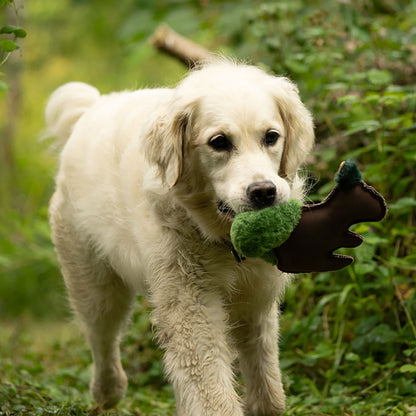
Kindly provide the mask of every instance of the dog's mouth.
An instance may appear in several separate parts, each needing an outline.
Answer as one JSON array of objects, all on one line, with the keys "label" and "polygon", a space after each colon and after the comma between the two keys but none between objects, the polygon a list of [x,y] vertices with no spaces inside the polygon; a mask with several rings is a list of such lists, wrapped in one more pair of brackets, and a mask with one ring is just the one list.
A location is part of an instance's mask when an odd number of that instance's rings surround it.
[{"label": "dog's mouth", "polygon": [[217,208],[219,213],[222,215],[229,217],[229,219],[233,220],[236,215],[236,212],[228,205],[223,201],[219,201],[217,204]]}]

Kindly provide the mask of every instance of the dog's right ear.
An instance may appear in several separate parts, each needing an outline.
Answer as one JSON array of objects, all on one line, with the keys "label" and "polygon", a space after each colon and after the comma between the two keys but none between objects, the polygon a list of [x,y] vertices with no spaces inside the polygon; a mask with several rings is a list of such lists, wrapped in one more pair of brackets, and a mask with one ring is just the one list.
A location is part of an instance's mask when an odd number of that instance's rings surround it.
[{"label": "dog's right ear", "polygon": [[270,89],[274,96],[286,129],[286,142],[279,173],[283,177],[287,177],[293,181],[300,166],[305,160],[313,145],[314,141],[314,126],[312,116],[300,98],[298,89],[295,84],[288,79],[283,77],[271,77],[272,82]]},{"label": "dog's right ear", "polygon": [[171,114],[165,114],[153,127],[148,134],[146,139],[145,150],[146,157],[150,163],[156,165],[163,183],[170,188],[174,186],[180,178],[182,173],[186,137],[188,131],[191,114],[191,110],[190,106],[183,106],[181,109],[173,110]]}]

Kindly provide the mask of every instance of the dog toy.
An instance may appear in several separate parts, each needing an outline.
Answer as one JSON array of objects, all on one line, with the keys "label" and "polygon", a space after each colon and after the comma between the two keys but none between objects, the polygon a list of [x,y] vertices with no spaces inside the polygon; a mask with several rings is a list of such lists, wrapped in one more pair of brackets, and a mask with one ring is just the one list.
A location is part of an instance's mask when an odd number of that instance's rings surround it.
[{"label": "dog toy", "polygon": [[249,211],[236,215],[232,224],[230,236],[235,251],[244,257],[258,257],[277,266],[282,272],[299,273],[339,270],[349,265],[354,261],[352,257],[333,253],[338,249],[344,247],[358,247],[363,241],[363,237],[349,230],[352,225],[362,222],[371,222],[380,221],[386,216],[387,208],[384,199],[375,189],[361,180],[361,174],[353,159],[349,159],[341,164],[335,179],[336,185],[324,201],[320,203],[301,206],[300,201],[294,200],[257,211]]}]

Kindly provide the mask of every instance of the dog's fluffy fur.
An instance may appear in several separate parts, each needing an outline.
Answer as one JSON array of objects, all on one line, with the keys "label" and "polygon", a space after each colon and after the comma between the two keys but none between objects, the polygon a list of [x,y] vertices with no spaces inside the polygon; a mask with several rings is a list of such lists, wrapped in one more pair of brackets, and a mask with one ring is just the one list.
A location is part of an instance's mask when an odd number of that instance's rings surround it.
[{"label": "dog's fluffy fur", "polygon": [[[53,93],[47,106],[46,117],[49,130],[62,145],[56,191],[49,206],[52,234],[72,306],[83,322],[94,360],[93,375],[90,388],[93,397],[100,406],[111,407],[125,394],[127,380],[120,361],[119,345],[120,335],[137,293],[146,294],[152,306],[152,319],[160,346],[164,351],[165,370],[174,387],[178,415],[195,416],[279,415],[286,406],[278,359],[278,302],[288,277],[260,259],[248,259],[238,264],[230,251],[229,231],[233,213],[256,208],[247,190],[251,183],[273,183],[275,190],[273,204],[302,197],[303,184],[297,173],[313,143],[313,126],[310,114],[300,100],[297,89],[288,79],[269,75],[255,67],[220,61],[193,71],[174,89],[148,89],[100,96],[96,88],[80,83],[66,84]],[[243,398],[236,393],[235,361],[239,366],[246,386]],[[279,135],[276,143],[264,139],[270,129]]]}]

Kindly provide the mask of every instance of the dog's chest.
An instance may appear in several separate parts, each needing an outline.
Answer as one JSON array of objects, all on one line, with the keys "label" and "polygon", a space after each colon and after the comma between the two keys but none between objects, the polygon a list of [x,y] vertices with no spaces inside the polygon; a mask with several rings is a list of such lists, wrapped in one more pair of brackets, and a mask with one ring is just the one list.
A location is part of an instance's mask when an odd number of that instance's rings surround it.
[{"label": "dog's chest", "polygon": [[243,299],[249,302],[260,303],[272,298],[275,299],[279,296],[286,285],[286,275],[278,271],[278,269],[260,259],[249,259],[238,262],[228,248],[216,247],[201,254],[200,261],[207,279],[207,284],[215,286],[222,289],[228,301],[233,302],[237,299]]}]

